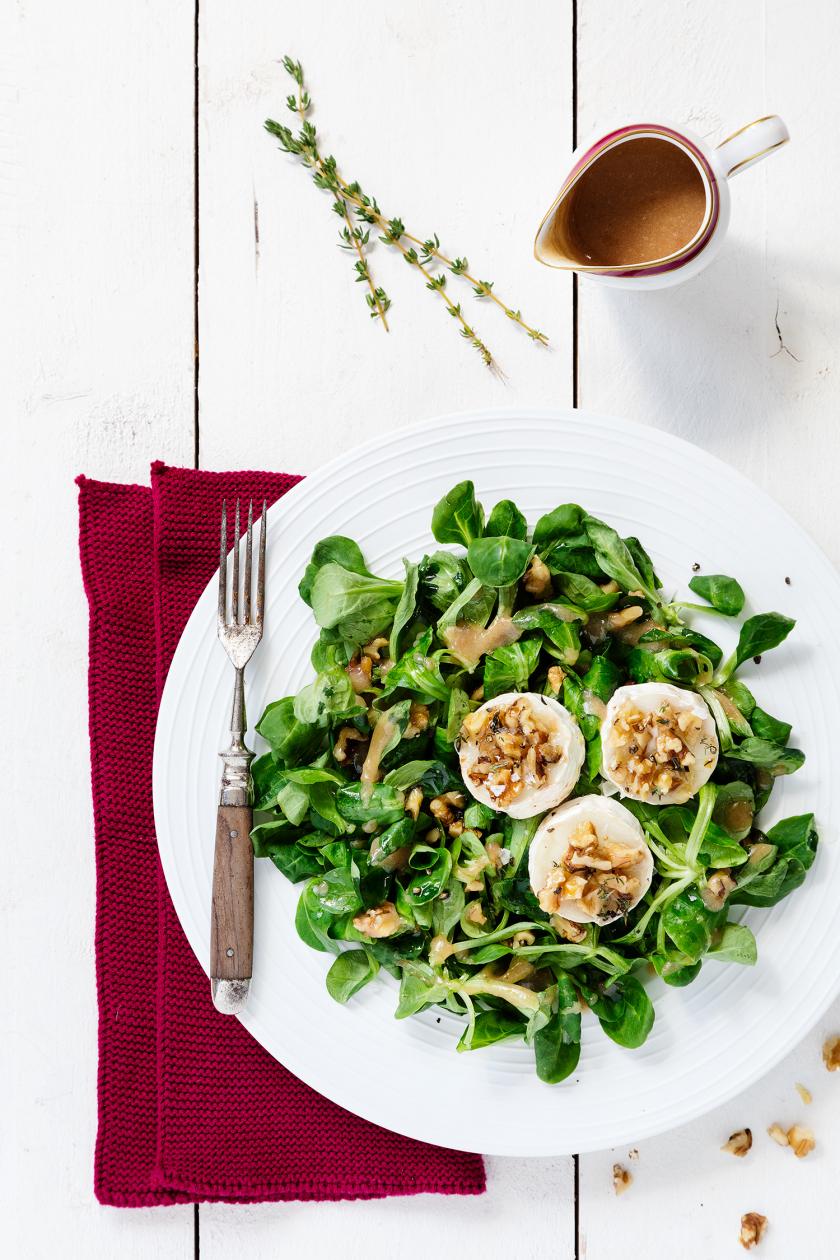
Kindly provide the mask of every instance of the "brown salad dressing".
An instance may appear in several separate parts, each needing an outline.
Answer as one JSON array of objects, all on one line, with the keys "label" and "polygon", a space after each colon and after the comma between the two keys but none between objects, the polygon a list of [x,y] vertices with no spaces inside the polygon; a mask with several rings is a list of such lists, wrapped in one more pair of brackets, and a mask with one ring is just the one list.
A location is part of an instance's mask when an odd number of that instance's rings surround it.
[{"label": "brown salad dressing", "polygon": [[577,263],[592,266],[614,266],[647,263],[668,257],[686,246],[699,231],[705,217],[706,197],[703,181],[695,163],[682,148],[664,139],[642,137],[619,144],[600,155],[580,177],[569,193],[567,212],[556,218],[554,247]]}]

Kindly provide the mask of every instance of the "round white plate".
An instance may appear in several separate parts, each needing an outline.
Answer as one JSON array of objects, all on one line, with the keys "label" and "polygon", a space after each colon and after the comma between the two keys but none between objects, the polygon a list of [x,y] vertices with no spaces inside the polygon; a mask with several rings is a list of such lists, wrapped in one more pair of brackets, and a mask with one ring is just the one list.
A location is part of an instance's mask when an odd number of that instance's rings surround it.
[{"label": "round white plate", "polygon": [[[245,680],[251,721],[256,721],[265,703],[296,691],[310,678],[309,653],[315,634],[310,610],[298,599],[296,586],[316,540],[338,532],[358,539],[372,568],[383,575],[400,575],[402,555],[417,558],[433,547],[429,522],[434,502],[458,481],[471,476],[487,508],[503,496],[515,499],[533,525],[539,515],[564,501],[576,501],[648,547],[666,590],[685,593],[694,561],[706,572],[729,572],[742,580],[752,611],[775,609],[798,619],[789,642],[742,672],[767,710],[794,722],[793,742],[808,753],[804,769],[777,785],[764,821],[814,810],[823,841],[804,887],[771,911],[748,910],[745,917],[758,938],[759,962],[753,969],[707,961],[695,983],[682,990],[651,982],[657,1020],[645,1047],[630,1051],[611,1044],[592,1017],[585,1018],[580,1068],[565,1084],[547,1087],[535,1077],[532,1051],[517,1042],[457,1055],[462,1021],[437,1007],[404,1021],[393,1019],[397,984],[385,975],[341,1007],[325,992],[324,977],[332,958],[302,944],[292,925],[298,892],[268,861],[257,862],[255,972],[244,1026],[297,1076],[338,1104],[382,1126],[437,1144],[501,1155],[555,1155],[633,1142],[689,1120],[745,1088],[778,1061],[813,1025],[840,988],[840,934],[837,930],[838,816],[840,805],[831,738],[840,708],[834,658],[840,614],[840,581],[830,564],[805,533],[756,487],[717,459],[660,431],[579,412],[495,412],[446,417],[397,431],[334,461],[296,486],[269,513],[266,634]],[[155,821],[163,867],[177,912],[197,959],[206,967],[210,945],[209,913],[218,780],[232,687],[232,672],[215,634],[216,580],[206,589],[187,624],[170,669],[158,720],[154,770]],[[729,648],[736,630],[720,618],[696,622]]]}]

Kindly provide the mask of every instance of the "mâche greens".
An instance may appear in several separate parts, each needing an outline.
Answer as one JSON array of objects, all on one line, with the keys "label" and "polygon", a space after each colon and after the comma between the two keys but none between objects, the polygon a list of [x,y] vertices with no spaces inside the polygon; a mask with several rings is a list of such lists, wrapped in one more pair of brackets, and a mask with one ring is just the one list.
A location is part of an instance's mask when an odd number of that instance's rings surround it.
[{"label": "m\u00e2che greens", "polygon": [[[642,1045],[654,1022],[653,1005],[642,981],[654,974],[673,987],[691,983],[704,965],[756,963],[757,947],[751,929],[731,916],[737,906],[770,907],[801,885],[816,855],[817,835],[812,814],[788,818],[765,830],[759,820],[778,779],[798,770],[805,755],[790,744],[791,726],[762,709],[738,674],[741,665],[781,644],[795,623],[773,611],[744,620],[731,656],[683,620],[695,605],[667,600],[650,556],[637,538],[625,538],[576,504],[563,504],[539,519],[531,532],[517,505],[504,499],[487,516],[469,480],[454,487],[434,508],[431,532],[439,545],[395,580],[374,576],[355,541],[335,535],[317,544],[299,586],[320,630],[312,655],[313,680],[297,694],[269,704],[257,727],[269,749],[253,764],[256,818],[253,848],[301,888],[295,927],[309,947],[336,956],[327,974],[327,989],[338,1002],[348,1001],[383,968],[399,982],[398,1019],[438,1005],[463,1018],[462,1052],[518,1037],[533,1047],[537,1075],[550,1084],[564,1079],[579,1065],[582,1009],[590,1008],[608,1037],[628,1049]],[[474,714],[496,698],[518,693],[560,704],[586,751],[568,801],[616,796],[602,742],[608,706],[620,687],[640,695],[651,685],[700,705],[717,740],[705,776],[687,799],[679,799],[680,764],[655,765],[650,787],[621,799],[653,860],[653,878],[636,905],[608,921],[574,921],[548,910],[529,873],[529,856],[542,815],[515,817],[471,792],[458,757]],[[694,576],[689,589],[721,617],[739,617],[746,599],[738,581],[725,575]],[[661,787],[662,770],[675,777],[677,794]]]}]

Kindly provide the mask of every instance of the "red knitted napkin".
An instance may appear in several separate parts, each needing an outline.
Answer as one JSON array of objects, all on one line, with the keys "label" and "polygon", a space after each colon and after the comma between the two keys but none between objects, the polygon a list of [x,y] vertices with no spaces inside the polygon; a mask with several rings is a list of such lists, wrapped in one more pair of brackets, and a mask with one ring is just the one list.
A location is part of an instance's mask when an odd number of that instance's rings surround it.
[{"label": "red knitted napkin", "polygon": [[95,1192],[101,1203],[130,1206],[210,1200],[235,1201],[367,1198],[424,1192],[478,1194],[486,1188],[481,1158],[406,1139],[360,1119],[318,1095],[270,1057],[234,1018],[218,1015],[210,1001],[208,981],[182,933],[160,869],[153,825],[151,766],[158,699],[178,638],[195,602],[216,567],[218,521],[223,497],[279,498],[298,478],[260,473],[220,474],[155,466],[151,487],[113,485],[80,478],[80,558],[90,610],[89,708],[97,881],[96,953],[99,1012],[99,1125],[95,1159]]}]

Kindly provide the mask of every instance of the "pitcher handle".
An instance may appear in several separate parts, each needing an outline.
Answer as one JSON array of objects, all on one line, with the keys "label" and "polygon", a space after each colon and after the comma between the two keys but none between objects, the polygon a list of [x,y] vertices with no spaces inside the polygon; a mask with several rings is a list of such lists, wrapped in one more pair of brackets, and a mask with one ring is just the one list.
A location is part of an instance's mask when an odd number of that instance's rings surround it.
[{"label": "pitcher handle", "polygon": [[716,150],[725,169],[728,178],[754,164],[789,141],[790,137],[785,122],[777,115],[769,115],[756,120],[737,130],[720,144]]}]

